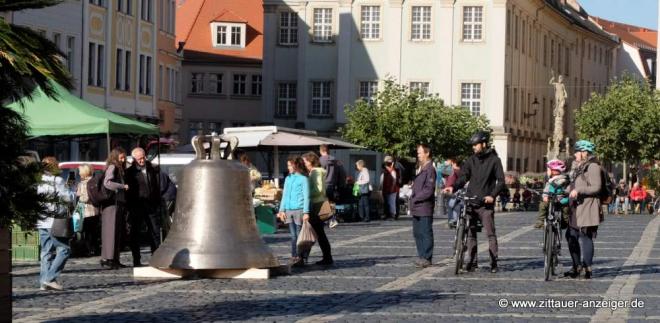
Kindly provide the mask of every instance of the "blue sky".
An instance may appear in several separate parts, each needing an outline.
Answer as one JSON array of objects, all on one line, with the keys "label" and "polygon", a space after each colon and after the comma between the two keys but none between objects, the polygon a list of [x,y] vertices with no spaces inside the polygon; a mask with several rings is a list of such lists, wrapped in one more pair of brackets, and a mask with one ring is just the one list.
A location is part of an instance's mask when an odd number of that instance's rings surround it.
[{"label": "blue sky", "polygon": [[590,15],[594,15],[609,20],[650,28],[656,30],[658,29],[658,0],[577,0]]}]

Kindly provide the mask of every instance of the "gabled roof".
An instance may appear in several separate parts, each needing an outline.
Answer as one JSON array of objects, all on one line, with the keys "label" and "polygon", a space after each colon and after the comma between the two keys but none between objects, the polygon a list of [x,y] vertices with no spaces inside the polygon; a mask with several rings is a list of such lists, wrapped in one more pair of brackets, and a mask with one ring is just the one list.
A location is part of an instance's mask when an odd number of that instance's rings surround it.
[{"label": "gabled roof", "polygon": [[247,23],[246,19],[238,15],[231,10],[227,9],[222,12],[222,13],[212,20],[212,21],[217,22],[228,22],[243,23]]},{"label": "gabled roof", "polygon": [[617,44],[620,40],[615,36],[602,30],[596,23],[591,20],[589,15],[576,1],[556,0],[544,0],[547,5],[554,9],[559,14],[572,23],[586,31],[590,32],[601,37],[608,39]]}]

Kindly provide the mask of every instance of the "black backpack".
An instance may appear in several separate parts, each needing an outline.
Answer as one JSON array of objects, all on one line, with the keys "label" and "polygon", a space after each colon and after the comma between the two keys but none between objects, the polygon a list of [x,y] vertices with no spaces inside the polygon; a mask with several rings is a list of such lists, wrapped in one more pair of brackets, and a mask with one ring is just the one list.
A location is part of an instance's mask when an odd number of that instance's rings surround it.
[{"label": "black backpack", "polygon": [[103,182],[105,175],[104,173],[97,173],[87,182],[87,191],[88,195],[89,203],[96,207],[101,207],[108,204],[113,201],[114,196],[113,192],[109,190],[104,187]]}]

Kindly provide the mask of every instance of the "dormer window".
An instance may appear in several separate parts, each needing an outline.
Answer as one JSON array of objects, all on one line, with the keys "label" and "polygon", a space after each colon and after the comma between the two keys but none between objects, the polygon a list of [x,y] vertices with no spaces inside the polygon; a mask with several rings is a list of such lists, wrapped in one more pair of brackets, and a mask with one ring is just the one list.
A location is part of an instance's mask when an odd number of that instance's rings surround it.
[{"label": "dormer window", "polygon": [[242,23],[215,22],[211,24],[213,46],[217,48],[245,48],[246,30],[246,24]]}]

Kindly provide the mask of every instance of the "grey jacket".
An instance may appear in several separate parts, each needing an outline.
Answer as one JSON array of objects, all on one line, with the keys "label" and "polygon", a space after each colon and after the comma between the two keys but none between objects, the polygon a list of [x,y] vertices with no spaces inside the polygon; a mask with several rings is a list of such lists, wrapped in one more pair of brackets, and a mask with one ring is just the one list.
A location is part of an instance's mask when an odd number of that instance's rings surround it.
[{"label": "grey jacket", "polygon": [[578,197],[575,201],[575,212],[570,218],[570,226],[578,229],[583,227],[596,226],[600,224],[602,216],[602,211],[600,198],[598,195],[600,191],[602,184],[599,164],[592,158],[585,162],[577,165],[577,169],[575,170],[573,187],[578,193]]}]

